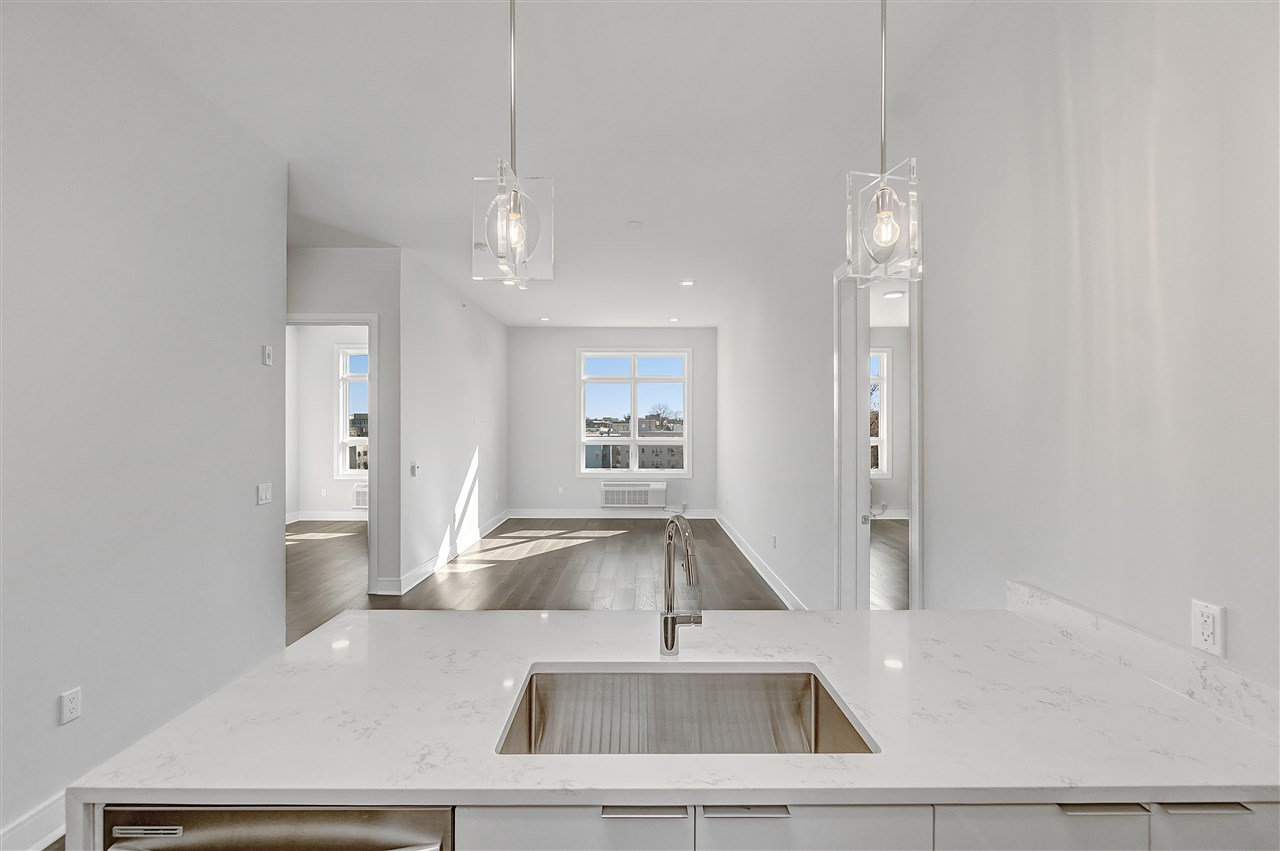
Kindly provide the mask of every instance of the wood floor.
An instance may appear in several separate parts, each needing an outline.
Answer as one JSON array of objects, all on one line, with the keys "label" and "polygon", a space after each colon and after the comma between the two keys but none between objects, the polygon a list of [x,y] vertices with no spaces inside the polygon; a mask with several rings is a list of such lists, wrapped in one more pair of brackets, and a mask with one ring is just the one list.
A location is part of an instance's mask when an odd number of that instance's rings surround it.
[{"label": "wood floor", "polygon": [[871,572],[870,601],[872,610],[904,610],[908,608],[909,575],[908,570],[908,521],[883,519],[871,521],[870,568]]},{"label": "wood floor", "polygon": [[286,642],[290,643],[348,608],[365,608],[368,584],[367,526],[366,521],[299,521],[286,526]]},{"label": "wood floor", "polygon": [[[534,609],[656,610],[659,606],[665,519],[511,519],[402,596],[368,596],[364,522],[301,522],[289,524],[286,531],[287,641],[292,642],[346,609]],[[704,609],[782,609],[786,607],[714,520],[692,520]]]}]

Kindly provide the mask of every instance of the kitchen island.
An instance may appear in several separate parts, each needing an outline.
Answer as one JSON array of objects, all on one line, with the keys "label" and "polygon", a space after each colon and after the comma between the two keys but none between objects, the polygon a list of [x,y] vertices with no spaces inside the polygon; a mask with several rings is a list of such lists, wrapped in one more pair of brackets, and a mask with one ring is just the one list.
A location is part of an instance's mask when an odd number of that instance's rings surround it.
[{"label": "kitchen island", "polygon": [[[1275,741],[1007,611],[827,612],[706,612],[704,626],[682,630],[679,657],[659,655],[657,614],[650,612],[428,612],[352,611],[337,617],[81,778],[68,792],[68,848],[102,848],[101,811],[105,804],[456,806],[455,848],[497,847],[478,825],[500,825],[524,812],[600,815],[608,807],[688,808],[691,823],[710,808],[760,807],[831,813],[823,807],[870,813],[929,816],[930,834],[950,819],[1049,812],[1121,823],[1115,814],[1145,812],[1142,836],[1155,835],[1157,816],[1223,815],[1241,805],[1253,825],[1278,818],[1280,751]],[[653,670],[741,670],[803,664],[816,670],[873,741],[875,753],[787,754],[504,755],[496,752],[530,669],[565,666],[607,669],[612,665]],[[538,847],[537,820],[509,826],[515,847]]]}]

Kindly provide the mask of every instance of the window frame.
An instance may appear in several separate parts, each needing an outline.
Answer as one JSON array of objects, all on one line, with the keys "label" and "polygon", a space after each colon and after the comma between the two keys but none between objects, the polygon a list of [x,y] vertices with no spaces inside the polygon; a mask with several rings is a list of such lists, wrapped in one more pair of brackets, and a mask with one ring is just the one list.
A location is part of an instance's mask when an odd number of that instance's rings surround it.
[{"label": "window frame", "polygon": [[[693,478],[692,438],[693,354],[691,347],[645,348],[596,347],[576,349],[578,405],[574,445],[577,456],[574,465],[577,478],[611,479],[670,479]],[[585,434],[586,390],[589,384],[614,384],[631,385],[631,435],[627,437],[614,436],[590,437]],[[666,384],[682,383],[684,428],[682,437],[641,437],[639,433],[638,392],[641,384]],[[631,467],[627,469],[589,469],[585,467],[585,452],[588,445],[629,445]],[[639,469],[641,446],[682,446],[684,456],[684,469]],[[684,365],[684,377],[666,376],[637,376],[638,358],[663,357],[682,358]],[[631,358],[630,376],[610,376],[590,377],[586,375],[586,359],[595,357],[612,358]]]},{"label": "window frame", "polygon": [[[348,467],[349,449],[353,446],[369,446],[369,437],[350,437],[349,432],[348,400],[350,384],[357,382],[363,383],[369,388],[369,373],[349,373],[348,368],[350,356],[369,356],[369,348],[349,345],[335,345],[337,379],[338,383],[336,397],[336,437],[335,478],[362,481],[368,481],[368,469],[353,470]],[[373,418],[373,411],[369,410],[369,418]],[[372,410],[372,398],[370,394],[370,406]],[[370,369],[373,362],[370,357]]]},{"label": "window frame", "polygon": [[892,349],[887,347],[870,347],[867,365],[869,384],[878,380],[871,373],[871,356],[880,356],[882,363],[882,374],[879,378],[880,388],[880,402],[878,424],[879,437],[871,437],[869,433],[869,419],[867,424],[870,446],[879,448],[877,455],[880,467],[869,470],[872,479],[883,479],[892,478],[892,451],[890,433],[892,416],[890,408],[891,400],[890,383],[892,374],[891,359]]}]

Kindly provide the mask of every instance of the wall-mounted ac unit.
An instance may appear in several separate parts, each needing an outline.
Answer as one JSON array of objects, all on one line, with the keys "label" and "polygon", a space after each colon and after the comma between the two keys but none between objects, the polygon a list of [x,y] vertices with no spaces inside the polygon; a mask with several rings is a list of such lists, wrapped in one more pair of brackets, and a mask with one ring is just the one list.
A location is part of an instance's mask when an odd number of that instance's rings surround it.
[{"label": "wall-mounted ac unit", "polygon": [[667,482],[603,482],[601,486],[601,506],[607,508],[652,507],[664,507],[666,503]]},{"label": "wall-mounted ac unit", "polygon": [[369,488],[368,483],[358,483],[354,485],[352,493],[352,509],[369,509]]}]

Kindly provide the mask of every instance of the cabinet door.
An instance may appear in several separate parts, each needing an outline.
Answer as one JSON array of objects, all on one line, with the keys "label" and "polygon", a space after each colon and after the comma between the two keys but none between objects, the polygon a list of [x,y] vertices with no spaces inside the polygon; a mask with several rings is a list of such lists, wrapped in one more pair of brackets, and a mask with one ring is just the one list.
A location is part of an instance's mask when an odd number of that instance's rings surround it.
[{"label": "cabinet door", "polygon": [[803,849],[810,851],[927,851],[933,847],[933,815],[931,806],[708,806],[697,807],[696,835],[698,851],[778,851],[782,849]]},{"label": "cabinet door", "polygon": [[1151,850],[1156,851],[1199,851],[1210,848],[1222,851],[1245,851],[1280,848],[1280,803],[1249,803],[1245,804],[1156,804],[1151,815]]},{"label": "cabinet door", "polygon": [[1137,804],[1104,804],[1100,805],[1016,805],[994,806],[935,805],[935,847],[941,851],[1068,851],[1144,851],[1148,848],[1150,816],[1146,808]]},{"label": "cabinet door", "polygon": [[455,808],[454,843],[457,851],[692,851],[694,844],[694,820],[689,807],[571,806],[480,807],[460,806]]}]

